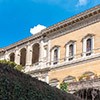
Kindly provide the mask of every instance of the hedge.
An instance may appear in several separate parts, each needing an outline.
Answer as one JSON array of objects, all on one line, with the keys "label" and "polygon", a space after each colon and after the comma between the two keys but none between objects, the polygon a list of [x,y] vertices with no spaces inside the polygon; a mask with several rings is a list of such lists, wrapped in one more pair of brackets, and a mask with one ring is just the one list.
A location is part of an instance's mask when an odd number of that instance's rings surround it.
[{"label": "hedge", "polygon": [[0,100],[79,100],[79,99],[72,95],[65,92],[58,90],[60,89],[54,88],[50,86],[46,83],[38,80],[35,78],[33,78],[29,75],[23,73],[15,69],[9,65],[10,64],[0,62]]}]

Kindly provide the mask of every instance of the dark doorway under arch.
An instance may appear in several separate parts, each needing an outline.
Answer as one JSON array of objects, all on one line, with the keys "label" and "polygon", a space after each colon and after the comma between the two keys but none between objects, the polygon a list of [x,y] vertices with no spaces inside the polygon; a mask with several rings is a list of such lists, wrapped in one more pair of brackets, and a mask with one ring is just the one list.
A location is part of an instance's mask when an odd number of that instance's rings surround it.
[{"label": "dark doorway under arch", "polygon": [[32,64],[34,64],[38,62],[39,62],[39,57],[40,51],[40,47],[38,43],[37,43],[33,45],[32,52]]},{"label": "dark doorway under arch", "polygon": [[20,65],[25,66],[26,64],[26,49],[24,48],[20,50]]},{"label": "dark doorway under arch", "polygon": [[15,60],[15,55],[16,54],[12,53],[8,56],[10,57],[10,61],[14,62]]}]

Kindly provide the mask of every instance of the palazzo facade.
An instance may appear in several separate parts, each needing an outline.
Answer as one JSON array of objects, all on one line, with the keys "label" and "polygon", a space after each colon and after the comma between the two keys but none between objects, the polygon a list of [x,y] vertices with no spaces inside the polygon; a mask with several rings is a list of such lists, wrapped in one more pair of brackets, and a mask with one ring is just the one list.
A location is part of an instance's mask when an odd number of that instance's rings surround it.
[{"label": "palazzo facade", "polygon": [[69,82],[67,83],[74,82],[83,80],[92,79],[98,77],[100,77],[100,5],[97,6],[79,14],[68,19],[58,23],[52,26],[47,28],[36,34],[23,40],[11,45],[4,48],[0,49],[0,60],[6,59],[14,62],[20,65],[24,66],[24,72],[31,75],[32,76],[37,78],[48,83],[53,86],[59,87],[60,83],[65,82]]}]

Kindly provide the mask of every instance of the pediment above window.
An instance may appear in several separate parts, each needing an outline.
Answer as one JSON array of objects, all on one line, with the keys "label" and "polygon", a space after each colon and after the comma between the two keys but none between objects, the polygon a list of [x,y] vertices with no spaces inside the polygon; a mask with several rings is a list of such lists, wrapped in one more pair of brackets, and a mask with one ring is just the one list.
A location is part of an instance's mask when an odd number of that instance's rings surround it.
[{"label": "pediment above window", "polygon": [[68,41],[65,45],[65,46],[69,44],[75,43],[77,41],[75,40],[72,40]]},{"label": "pediment above window", "polygon": [[83,75],[86,75],[91,76],[96,74],[90,71],[86,71],[88,72],[83,73]]},{"label": "pediment above window", "polygon": [[52,87],[57,87],[59,82],[59,80],[57,79],[51,79],[49,83]]},{"label": "pediment above window", "polygon": [[53,79],[51,79],[49,83],[54,83],[59,82],[59,80],[55,78]]},{"label": "pediment above window", "polygon": [[70,76],[65,77],[63,81],[64,82],[73,82],[77,79],[73,76],[72,76],[68,75]]},{"label": "pediment above window", "polygon": [[83,76],[80,76],[79,80],[82,81],[84,81],[96,78],[98,76],[96,74],[90,71],[86,71],[88,72],[85,72],[81,75]]},{"label": "pediment above window", "polygon": [[61,45],[57,45],[53,46],[50,50],[51,51],[56,48],[59,48],[60,46]]},{"label": "pediment above window", "polygon": [[90,34],[85,35],[82,39],[81,42],[85,39],[88,38],[90,38],[96,35],[94,34],[88,33]]}]

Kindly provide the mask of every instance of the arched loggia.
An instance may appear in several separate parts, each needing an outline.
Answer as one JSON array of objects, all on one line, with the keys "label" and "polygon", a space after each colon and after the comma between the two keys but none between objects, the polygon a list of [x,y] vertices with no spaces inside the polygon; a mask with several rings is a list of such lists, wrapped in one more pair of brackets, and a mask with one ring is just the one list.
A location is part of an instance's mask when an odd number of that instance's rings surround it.
[{"label": "arched loggia", "polygon": [[26,49],[24,48],[23,47],[20,51],[20,65],[25,66],[26,64]]},{"label": "arched loggia", "polygon": [[33,45],[32,50],[32,64],[34,64],[38,62],[39,62],[39,58],[40,50],[40,45],[37,43]]},{"label": "arched loggia", "polygon": [[15,53],[12,53],[9,55],[10,61],[14,62],[15,60]]}]

